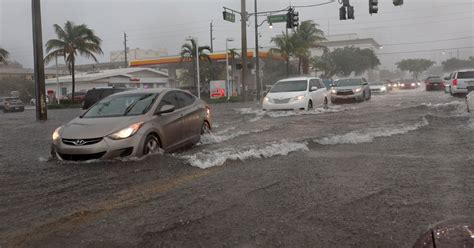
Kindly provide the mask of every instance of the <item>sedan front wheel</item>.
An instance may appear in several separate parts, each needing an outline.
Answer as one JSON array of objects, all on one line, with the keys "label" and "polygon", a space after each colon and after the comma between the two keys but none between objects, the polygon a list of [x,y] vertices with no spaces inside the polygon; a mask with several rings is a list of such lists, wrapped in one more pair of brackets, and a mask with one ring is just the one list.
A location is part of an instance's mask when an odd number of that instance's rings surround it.
[{"label": "sedan front wheel", "polygon": [[144,145],[143,152],[144,157],[146,155],[154,154],[158,152],[161,146],[159,139],[155,136],[156,135],[151,134],[146,138]]}]

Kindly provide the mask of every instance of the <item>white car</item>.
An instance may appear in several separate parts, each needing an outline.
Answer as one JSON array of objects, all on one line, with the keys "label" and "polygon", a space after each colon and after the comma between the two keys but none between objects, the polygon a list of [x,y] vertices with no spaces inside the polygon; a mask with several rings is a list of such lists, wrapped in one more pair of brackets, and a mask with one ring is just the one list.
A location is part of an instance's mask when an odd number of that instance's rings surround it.
[{"label": "white car", "polygon": [[469,69],[471,70],[461,70],[454,72],[453,76],[452,77],[449,81],[450,85],[450,92],[452,96],[456,96],[460,94],[466,94],[474,90],[474,69]]},{"label": "white car", "polygon": [[472,91],[467,95],[466,99],[467,107],[467,111],[471,113],[474,113],[474,91]]},{"label": "white car", "polygon": [[262,106],[263,110],[309,110],[317,106],[327,106],[328,102],[328,90],[320,78],[308,77],[300,77],[296,78],[290,78],[281,80],[275,83],[265,97]]},{"label": "white car", "polygon": [[383,94],[388,92],[388,88],[385,82],[381,81],[376,81],[374,82],[370,82],[369,85],[370,91],[373,93],[378,93]]}]

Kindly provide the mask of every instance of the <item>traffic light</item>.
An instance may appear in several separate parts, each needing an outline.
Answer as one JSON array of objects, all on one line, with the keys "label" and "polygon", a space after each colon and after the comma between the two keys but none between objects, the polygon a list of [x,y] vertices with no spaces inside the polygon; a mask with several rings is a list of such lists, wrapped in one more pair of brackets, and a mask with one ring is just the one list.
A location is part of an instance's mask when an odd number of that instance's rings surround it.
[{"label": "traffic light", "polygon": [[371,14],[378,13],[378,0],[369,0],[369,13]]},{"label": "traffic light", "polygon": [[293,27],[293,16],[294,12],[292,11],[295,11],[291,8],[290,8],[287,13],[286,28],[288,29],[292,29]]},{"label": "traffic light", "polygon": [[298,12],[294,12],[294,10],[295,9],[291,8],[288,10],[287,17],[287,29],[291,29],[299,26],[299,14]]},{"label": "traffic light", "polygon": [[339,11],[340,20],[344,20],[348,19],[346,17],[346,9],[343,5],[339,10]]},{"label": "traffic light", "polygon": [[293,23],[293,27],[298,27],[299,25],[299,12],[294,12],[293,15],[293,20],[292,18]]},{"label": "traffic light", "polygon": [[394,7],[395,6],[399,6],[403,5],[404,1],[405,0],[393,0]]},{"label": "traffic light", "polygon": [[354,11],[354,7],[352,6],[348,6],[347,9],[347,19],[355,19]]}]

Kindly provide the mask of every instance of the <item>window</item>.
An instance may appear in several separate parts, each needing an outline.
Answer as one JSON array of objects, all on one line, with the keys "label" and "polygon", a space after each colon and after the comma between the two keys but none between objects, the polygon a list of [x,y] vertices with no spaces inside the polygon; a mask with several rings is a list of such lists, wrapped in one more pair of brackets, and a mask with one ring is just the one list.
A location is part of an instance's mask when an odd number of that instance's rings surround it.
[{"label": "window", "polygon": [[321,88],[319,84],[317,79],[311,79],[310,82],[310,88],[317,87],[319,89]]},{"label": "window", "polygon": [[458,72],[457,78],[460,79],[467,79],[474,78],[474,71],[466,71],[464,72]]},{"label": "window", "polygon": [[192,105],[195,101],[195,97],[187,93],[179,91],[177,91],[176,94],[179,106],[182,108]]},{"label": "window", "polygon": [[179,105],[177,100],[176,97],[175,91],[170,91],[172,92],[168,92],[162,99],[158,107],[158,109],[160,109],[165,105],[171,105],[175,106],[175,109],[179,109]]}]

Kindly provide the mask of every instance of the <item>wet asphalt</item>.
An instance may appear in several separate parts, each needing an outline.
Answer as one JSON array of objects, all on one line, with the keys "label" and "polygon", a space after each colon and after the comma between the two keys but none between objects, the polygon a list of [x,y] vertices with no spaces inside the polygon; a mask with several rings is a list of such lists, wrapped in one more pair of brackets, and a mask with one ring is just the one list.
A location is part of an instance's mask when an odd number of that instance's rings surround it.
[{"label": "wet asphalt", "polygon": [[335,105],[330,105],[329,109],[318,108],[308,113],[281,112],[263,113],[255,102],[212,105],[215,124],[213,135],[203,138],[202,144],[174,154],[157,155],[139,160],[111,161],[88,163],[64,163],[48,160],[51,133],[57,127],[78,115],[79,110],[50,110],[48,122],[36,122],[34,111],[28,110],[22,113],[0,114],[0,247],[410,247],[423,232],[436,223],[461,216],[472,216],[474,212],[474,117],[467,114],[462,98],[454,98],[442,92],[426,92],[421,89],[397,91],[384,95],[375,95],[369,102]]}]

